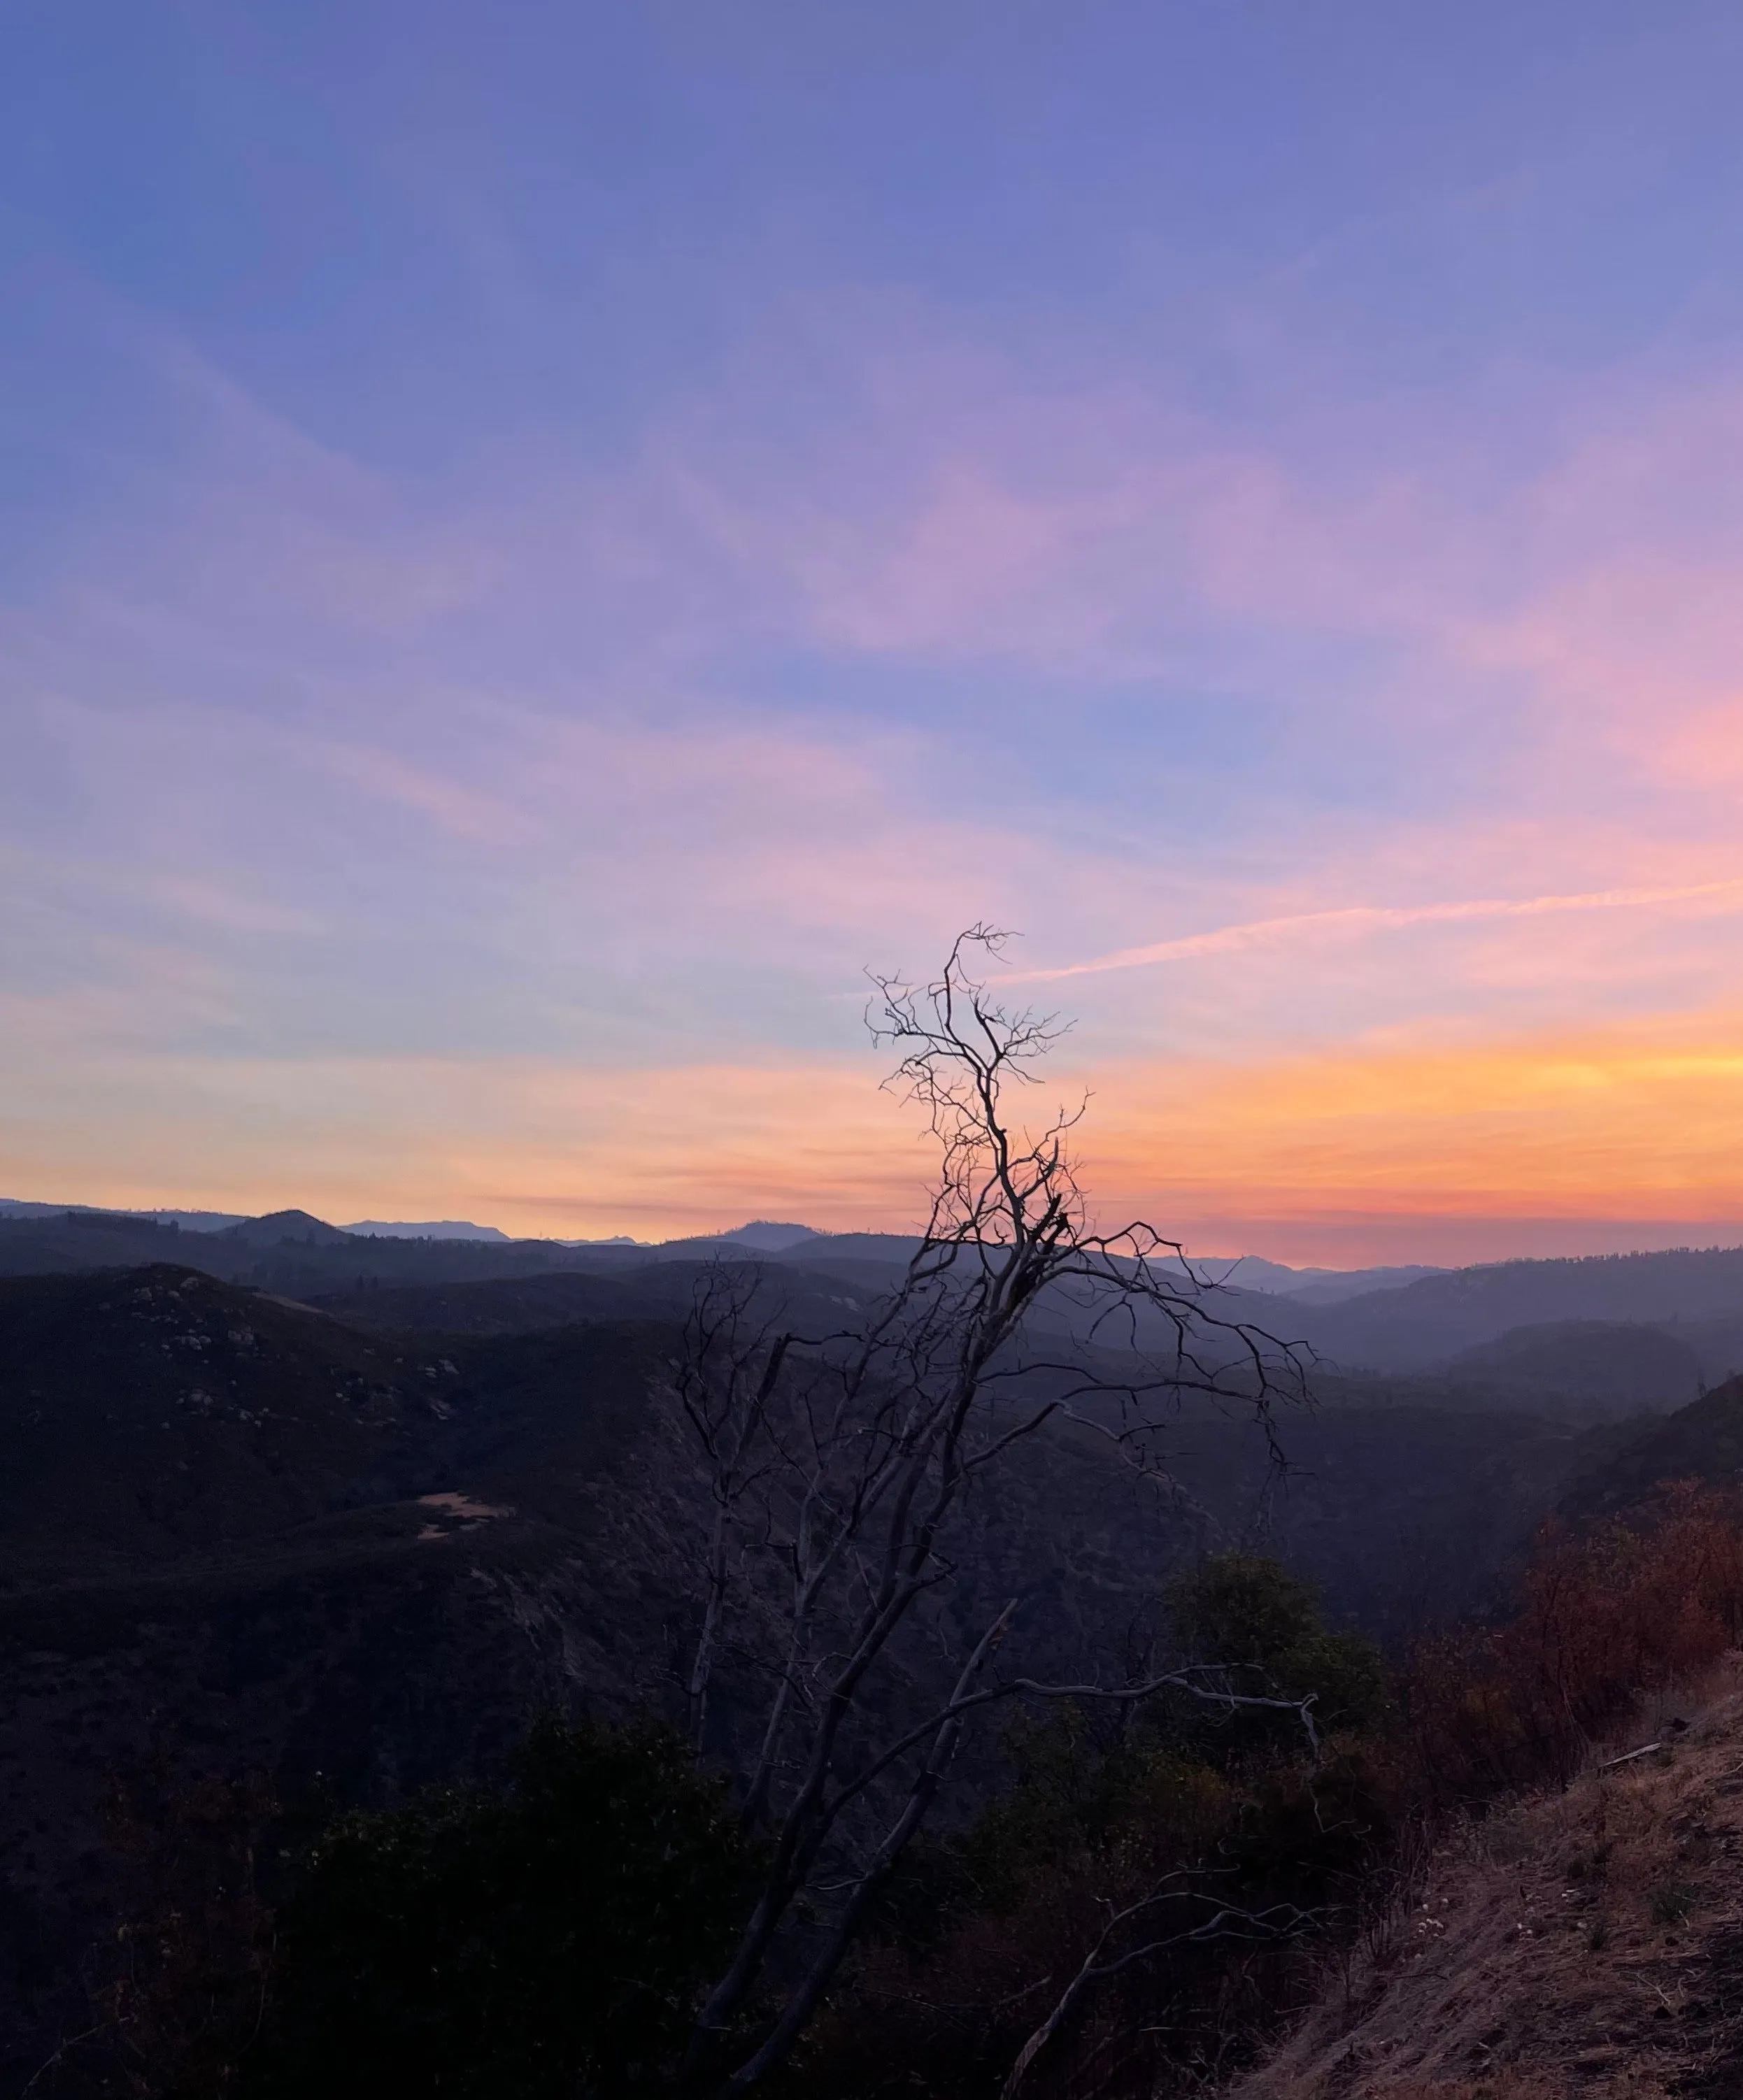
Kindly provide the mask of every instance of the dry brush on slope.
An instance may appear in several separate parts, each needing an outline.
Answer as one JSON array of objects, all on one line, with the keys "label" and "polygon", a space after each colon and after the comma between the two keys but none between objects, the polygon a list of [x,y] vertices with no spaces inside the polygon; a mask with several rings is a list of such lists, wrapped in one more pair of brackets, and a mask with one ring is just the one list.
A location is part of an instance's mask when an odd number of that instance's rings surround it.
[{"label": "dry brush on slope", "polygon": [[1241,2100],[1515,2100],[1582,2094],[1596,2100],[1702,2100],[1743,2091],[1743,1523],[1735,1497],[1671,1483],[1648,1505],[1578,1535],[1551,1526],[1521,1585],[1520,1609],[1509,1623],[1428,1643],[1406,1683],[1405,1746],[1436,1845],[1407,1904],[1377,1916],[1364,1940],[1351,1942],[1288,2043],[1239,2093]]},{"label": "dry brush on slope", "polygon": [[1723,2100],[1743,2090],[1743,1692],[1734,1656],[1709,1686],[1705,1703],[1675,1701],[1640,1718],[1660,1736],[1661,1749],[1516,1804],[1451,1833],[1434,1853],[1412,1904],[1380,1943],[1349,1963],[1274,2059],[1236,2088],[1233,2100]]}]

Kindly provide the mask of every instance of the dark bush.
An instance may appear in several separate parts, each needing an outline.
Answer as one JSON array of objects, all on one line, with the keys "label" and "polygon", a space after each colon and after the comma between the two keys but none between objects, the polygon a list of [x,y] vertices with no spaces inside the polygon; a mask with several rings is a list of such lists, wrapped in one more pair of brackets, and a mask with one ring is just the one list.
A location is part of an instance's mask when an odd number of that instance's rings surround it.
[{"label": "dark bush", "polygon": [[997,2100],[1018,2052],[1088,1957],[1106,1965],[1106,1979],[1082,1992],[1026,2076],[1022,2100],[1129,2099],[1217,2079],[1249,2058],[1299,1976],[1298,1941],[1344,1933],[1367,1874],[1394,1845],[1397,1783],[1375,1730],[1391,1712],[1383,1663],[1366,1641],[1326,1631],[1313,1590],[1257,1555],[1210,1558],[1166,1599],[1179,1651],[1229,1670],[1233,1688],[1288,1698],[1317,1693],[1324,1741],[1317,1758],[1294,1714],[1235,1713],[1163,1693],[1136,1708],[1066,1703],[1018,1718],[1005,1736],[1012,1781],[969,1828],[941,1840],[928,1864],[928,1907],[911,1899],[863,1957],[794,2064],[783,2094],[816,2100]]},{"label": "dark bush", "polygon": [[320,1839],[281,1917],[279,2013],[251,2090],[290,2100],[343,2100],[343,2095],[455,2096],[455,2100],[575,2100],[661,2091],[684,2039],[699,1986],[722,1955],[739,1917],[748,1864],[735,1819],[721,1786],[698,1775],[686,1748],[669,1734],[543,1724],[532,1733],[506,1790],[435,1793],[399,1812],[346,1816]]},{"label": "dark bush", "polygon": [[[1325,1627],[1315,1591],[1273,1560],[1255,1555],[1234,1552],[1210,1556],[1193,1573],[1172,1586],[1167,1600],[1176,1639],[1193,1659],[1230,1666],[1230,1685],[1235,1691],[1299,1698],[1313,1695],[1316,1723],[1322,1731],[1369,1731],[1383,1718],[1388,1701],[1387,1673],[1376,1648],[1360,1636],[1333,1633]],[[1220,1726],[1242,1745],[1300,1727],[1292,1718],[1248,1714]]]}]

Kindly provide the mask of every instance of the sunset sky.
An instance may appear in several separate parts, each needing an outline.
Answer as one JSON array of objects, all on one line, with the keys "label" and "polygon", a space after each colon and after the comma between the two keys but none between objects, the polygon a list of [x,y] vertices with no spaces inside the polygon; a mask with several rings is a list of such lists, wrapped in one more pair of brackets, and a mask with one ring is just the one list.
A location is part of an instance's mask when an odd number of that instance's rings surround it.
[{"label": "sunset sky", "polygon": [[970,920],[1011,927],[1010,995],[1075,1017],[1044,1103],[1090,1089],[1084,1168],[1103,1219],[1140,1211],[1198,1250],[1312,1262],[1462,1260],[1743,1238],[1743,8],[1638,0],[1141,0],[1141,4],[580,0],[23,0],[0,34],[0,1195],[491,1223],[512,1231],[659,1237],[771,1215],[838,1229],[912,1222],[928,1158],[862,1027],[866,967],[927,972]]}]

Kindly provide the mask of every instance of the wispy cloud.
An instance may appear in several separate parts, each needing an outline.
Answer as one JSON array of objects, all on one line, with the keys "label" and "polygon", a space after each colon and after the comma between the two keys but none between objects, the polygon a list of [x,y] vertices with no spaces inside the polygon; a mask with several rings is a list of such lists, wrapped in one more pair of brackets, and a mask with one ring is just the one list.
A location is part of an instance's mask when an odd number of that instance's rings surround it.
[{"label": "wispy cloud", "polygon": [[1671,907],[1684,904],[1733,900],[1743,909],[1743,876],[1698,884],[1656,888],[1623,889],[1516,899],[1496,898],[1446,901],[1409,907],[1354,906],[1254,920],[1145,946],[1123,949],[1081,962],[1049,968],[1009,973],[1002,982],[1047,982],[1206,957],[1286,941],[1294,935],[1360,934],[1405,929],[1417,925],[1523,919],[1563,913]]},{"label": "wispy cloud", "polygon": [[382,800],[413,810],[432,819],[441,830],[469,841],[501,844],[526,837],[532,823],[529,813],[504,799],[412,762],[389,751],[329,741],[315,746],[311,755],[338,779]]}]

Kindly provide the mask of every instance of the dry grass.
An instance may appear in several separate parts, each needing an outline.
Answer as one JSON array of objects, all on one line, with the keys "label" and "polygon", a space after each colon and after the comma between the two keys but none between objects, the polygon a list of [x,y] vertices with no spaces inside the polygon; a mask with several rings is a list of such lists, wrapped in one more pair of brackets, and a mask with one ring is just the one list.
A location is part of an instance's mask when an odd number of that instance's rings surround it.
[{"label": "dry grass", "polygon": [[1504,2070],[1489,2075],[1452,2084],[1439,2081],[1430,2084],[1414,2082],[1388,2088],[1390,2100],[1563,2100],[1569,2089],[1566,2081]]},{"label": "dry grass", "polygon": [[1490,2075],[1451,2084],[1439,2081],[1431,2084],[1414,2082],[1388,2089],[1392,2100],[1561,2100],[1569,2089],[1565,2082],[1503,2069]]},{"label": "dry grass", "polygon": [[1592,1771],[1565,1791],[1531,1798],[1463,1829],[1434,1854],[1409,1909],[1333,1979],[1284,2046],[1237,2090],[1239,2100],[1731,2100],[1743,2094],[1743,1665],[1732,1657],[1701,1701],[1666,1701],[1644,1718],[1666,1749],[1607,1773]]}]

